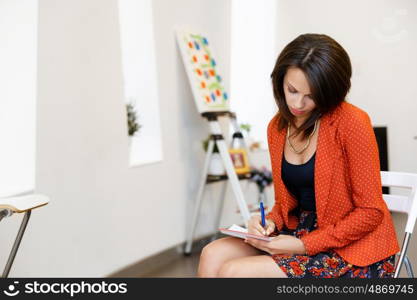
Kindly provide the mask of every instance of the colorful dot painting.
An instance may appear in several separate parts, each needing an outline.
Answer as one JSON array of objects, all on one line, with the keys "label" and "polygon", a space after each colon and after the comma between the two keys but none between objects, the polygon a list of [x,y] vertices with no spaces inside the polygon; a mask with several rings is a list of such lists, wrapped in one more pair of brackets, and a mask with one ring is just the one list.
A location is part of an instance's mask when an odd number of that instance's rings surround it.
[{"label": "colorful dot painting", "polygon": [[222,82],[222,77],[219,75],[215,58],[212,56],[212,52],[210,48],[208,39],[204,36],[181,32],[178,36],[179,43],[184,43],[180,46],[184,60],[184,63],[190,67],[188,75],[192,85],[195,99],[198,107],[200,111],[219,110],[228,110],[229,108],[228,97]]}]

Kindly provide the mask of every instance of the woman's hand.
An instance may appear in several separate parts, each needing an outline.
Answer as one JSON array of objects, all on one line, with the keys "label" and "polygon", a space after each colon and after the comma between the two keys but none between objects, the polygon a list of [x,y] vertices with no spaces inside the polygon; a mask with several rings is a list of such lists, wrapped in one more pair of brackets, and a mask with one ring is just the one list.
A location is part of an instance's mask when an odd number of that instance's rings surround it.
[{"label": "woman's hand", "polygon": [[268,236],[269,235],[274,231],[276,227],[273,221],[269,219],[265,219],[266,225],[265,223],[265,228],[262,227],[261,220],[261,216],[257,215],[253,215],[250,219],[248,223],[248,233],[253,234],[264,235]]},{"label": "woman's hand", "polygon": [[282,234],[276,237],[275,237],[269,242],[256,239],[250,238],[245,239],[245,242],[251,245],[272,255],[275,254],[297,254],[304,255],[306,254],[306,250],[302,241],[294,236]]}]

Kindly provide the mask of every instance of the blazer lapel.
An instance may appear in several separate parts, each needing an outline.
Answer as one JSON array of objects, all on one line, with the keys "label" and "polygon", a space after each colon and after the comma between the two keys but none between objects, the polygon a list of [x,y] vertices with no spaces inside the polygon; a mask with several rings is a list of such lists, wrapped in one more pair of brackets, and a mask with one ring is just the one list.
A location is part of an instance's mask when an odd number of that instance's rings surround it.
[{"label": "blazer lapel", "polygon": [[337,146],[335,138],[336,128],[332,123],[334,120],[334,115],[329,115],[322,118],[319,129],[314,172],[314,177],[315,197],[318,226],[322,225],[322,222],[325,218],[325,211],[331,186],[334,167],[334,164],[336,160]]}]

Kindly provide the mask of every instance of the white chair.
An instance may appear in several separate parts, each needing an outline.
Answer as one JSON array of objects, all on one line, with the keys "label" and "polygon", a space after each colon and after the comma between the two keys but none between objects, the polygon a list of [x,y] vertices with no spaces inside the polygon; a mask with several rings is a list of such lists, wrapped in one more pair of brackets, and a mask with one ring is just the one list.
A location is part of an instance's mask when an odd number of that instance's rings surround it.
[{"label": "white chair", "polygon": [[395,267],[394,278],[398,278],[403,263],[405,263],[408,275],[410,277],[414,278],[414,276],[411,264],[406,254],[408,245],[414,228],[417,216],[417,174],[400,172],[385,171],[381,171],[381,180],[382,186],[393,187],[397,187],[411,189],[410,193],[406,196],[399,195],[383,194],[383,197],[390,211],[404,213],[408,215],[405,230],[405,234],[402,246],[399,254],[399,258]]},{"label": "white chair", "polygon": [[32,192],[27,192],[21,194],[0,198],[0,222],[4,217],[8,217],[16,213],[25,213],[22,221],[17,235],[2,275],[3,278],[7,278],[17,252],[24,233],[31,214],[31,210],[45,205],[49,202],[49,198],[43,195],[39,194],[32,194]]}]

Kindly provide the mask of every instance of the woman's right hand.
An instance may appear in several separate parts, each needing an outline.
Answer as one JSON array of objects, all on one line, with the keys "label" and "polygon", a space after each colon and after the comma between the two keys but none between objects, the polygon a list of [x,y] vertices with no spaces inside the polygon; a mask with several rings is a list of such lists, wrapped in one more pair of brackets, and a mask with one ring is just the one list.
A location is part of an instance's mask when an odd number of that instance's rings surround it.
[{"label": "woman's right hand", "polygon": [[248,233],[252,234],[265,235],[267,236],[271,234],[275,229],[275,224],[272,220],[268,219],[265,220],[266,224],[264,229],[262,226],[261,221],[261,216],[259,215],[253,215],[250,219],[248,223]]}]

